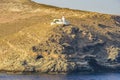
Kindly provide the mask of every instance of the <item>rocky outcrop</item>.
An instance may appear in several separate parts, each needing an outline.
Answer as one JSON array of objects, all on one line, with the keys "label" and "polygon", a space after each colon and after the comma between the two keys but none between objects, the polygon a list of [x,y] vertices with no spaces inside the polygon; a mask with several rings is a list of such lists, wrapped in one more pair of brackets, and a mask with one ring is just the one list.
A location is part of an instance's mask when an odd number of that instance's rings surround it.
[{"label": "rocky outcrop", "polygon": [[[45,41],[44,41],[38,45],[37,46],[33,46],[32,50],[39,55],[42,55],[43,57],[42,59],[44,60],[44,56],[45,54],[50,55],[52,54],[59,55],[59,57],[56,57],[58,62],[57,63],[56,65],[55,61],[57,60],[53,58],[56,58],[52,56],[48,56],[51,57],[54,59],[52,64],[52,60],[50,60],[49,66],[48,68],[47,62],[44,66],[44,68],[42,68],[43,72],[53,72],[51,71],[58,72],[67,72],[71,71],[86,72],[91,72],[95,71],[99,72],[106,71],[114,71],[118,70],[113,68],[115,67],[111,67],[111,62],[109,61],[115,61],[113,60],[118,59],[117,57],[119,53],[118,51],[119,47],[115,49],[111,49],[111,48],[107,46],[112,45],[112,41],[106,41],[109,40],[105,37],[100,35],[93,32],[94,34],[88,31],[88,32],[83,31],[78,27],[72,26],[72,25],[70,26],[56,26],[50,33],[49,38]],[[115,64],[119,64],[117,60],[115,63]],[[66,60],[66,62],[62,61],[62,59]],[[120,46],[117,44],[113,46]],[[64,55],[64,57],[61,57],[61,55]],[[63,66],[66,65],[67,65],[67,67]],[[113,62],[112,66],[114,64]],[[40,70],[39,68],[38,72]],[[112,47],[114,48],[116,47]]]}]

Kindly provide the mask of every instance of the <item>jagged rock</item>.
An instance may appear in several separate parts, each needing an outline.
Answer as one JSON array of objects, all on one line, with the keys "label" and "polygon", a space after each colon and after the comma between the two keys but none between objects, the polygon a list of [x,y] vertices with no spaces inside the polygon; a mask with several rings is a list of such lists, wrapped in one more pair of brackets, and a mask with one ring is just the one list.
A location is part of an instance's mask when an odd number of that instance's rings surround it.
[{"label": "jagged rock", "polygon": [[35,67],[33,66],[25,66],[25,68],[24,72],[35,72]]},{"label": "jagged rock", "polygon": [[[104,37],[100,36],[99,35],[99,34],[95,34],[88,31],[82,31],[78,28],[74,26],[57,26],[52,30],[50,35],[48,39],[49,40],[44,41],[38,45],[33,47],[33,51],[37,53],[38,54],[42,54],[44,52],[48,53],[49,55],[52,54],[58,54],[56,55],[62,54],[66,55],[66,58],[62,58],[67,60],[67,62],[62,61],[61,58],[56,61],[57,60],[51,60],[43,65],[42,66],[42,72],[66,72],[77,71],[75,70],[82,72],[91,72],[95,71],[100,72],[99,69],[103,69],[103,72],[106,68],[106,71],[114,70],[116,69],[114,69],[108,65],[105,64],[105,62],[107,62],[109,58],[113,58],[114,57],[109,57],[111,53],[110,52],[110,51],[108,52],[106,48],[110,42],[107,42]],[[117,52],[117,55],[114,55],[115,56],[114,59],[116,59],[116,57],[118,54]],[[82,56],[87,56],[85,57],[80,57]],[[106,65],[101,65],[102,63]],[[98,62],[102,62],[101,64]],[[113,52],[112,53],[115,51],[113,49]],[[111,63],[109,62],[108,62],[109,64]],[[86,61],[87,58],[87,63]],[[97,35],[97,37],[95,36]],[[109,53],[109,55],[107,54]],[[75,55],[77,56],[74,56]]]}]

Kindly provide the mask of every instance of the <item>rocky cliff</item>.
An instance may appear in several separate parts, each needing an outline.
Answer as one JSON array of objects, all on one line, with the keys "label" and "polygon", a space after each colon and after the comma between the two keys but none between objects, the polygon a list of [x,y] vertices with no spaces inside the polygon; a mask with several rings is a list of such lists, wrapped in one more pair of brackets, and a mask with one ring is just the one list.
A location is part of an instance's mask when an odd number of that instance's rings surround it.
[{"label": "rocky cliff", "polygon": [[[110,15],[84,11],[61,8],[40,4],[27,0],[1,0],[0,7],[1,8],[0,13],[1,13],[0,18],[0,70],[8,72],[8,71],[13,72],[36,72],[55,73],[59,73],[82,72],[114,72],[119,72],[120,70],[120,16]],[[54,18],[62,18],[60,17],[64,15],[71,23],[72,24],[68,26],[60,25],[51,26],[50,23]]]},{"label": "rocky cliff", "polygon": [[[71,26],[58,26],[53,29],[48,38],[46,41],[44,41],[38,45],[32,47],[32,50],[38,54],[38,56],[35,60],[44,59],[44,54],[51,56],[52,59],[55,60],[56,60],[57,58],[58,62],[64,59],[65,59],[67,64],[68,64],[68,68],[67,66],[68,71],[91,71],[89,72],[96,71],[116,71],[120,69],[118,68],[114,68],[119,66],[119,58],[117,58],[119,53],[120,48],[119,47],[119,41],[115,42],[116,41],[115,38],[112,40],[114,41],[109,40],[108,38],[103,35],[101,35],[94,31],[91,32],[90,30],[86,31],[80,29],[82,28],[78,27],[77,27],[73,25],[69,25]],[[56,72],[56,66],[54,66],[59,64],[57,62],[52,64],[55,64],[50,66],[53,67],[46,71],[50,72],[52,71],[55,72]],[[59,72],[62,68],[63,69],[65,68],[63,67],[65,64],[58,65],[62,67],[57,69]],[[54,57],[54,54],[59,56],[55,57],[57,56]],[[65,72],[66,72],[66,70],[62,70]],[[112,35],[113,38],[115,35]],[[42,57],[39,57],[40,56]],[[70,65],[71,64],[73,65]]]}]

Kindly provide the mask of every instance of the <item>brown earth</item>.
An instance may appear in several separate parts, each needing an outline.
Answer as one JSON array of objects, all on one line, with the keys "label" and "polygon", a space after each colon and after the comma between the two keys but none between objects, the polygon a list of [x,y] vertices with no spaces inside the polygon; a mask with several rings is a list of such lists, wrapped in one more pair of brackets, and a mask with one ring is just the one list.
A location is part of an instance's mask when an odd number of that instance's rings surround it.
[{"label": "brown earth", "polygon": [[[11,72],[22,71],[49,72],[70,72],[77,71],[82,72],[86,71],[87,72],[98,71],[102,69],[104,71],[119,71],[120,63],[119,64],[120,42],[120,16],[114,15],[103,14],[92,12],[83,11],[77,10],[73,10],[64,8],[60,8],[42,4],[40,4],[27,0],[1,0],[0,3],[0,64],[0,70],[3,71],[13,71]],[[58,18],[62,18],[60,17],[64,15],[71,23],[71,25],[67,26],[60,25],[50,26],[50,23],[53,19]],[[94,66],[96,64],[97,68]]]}]

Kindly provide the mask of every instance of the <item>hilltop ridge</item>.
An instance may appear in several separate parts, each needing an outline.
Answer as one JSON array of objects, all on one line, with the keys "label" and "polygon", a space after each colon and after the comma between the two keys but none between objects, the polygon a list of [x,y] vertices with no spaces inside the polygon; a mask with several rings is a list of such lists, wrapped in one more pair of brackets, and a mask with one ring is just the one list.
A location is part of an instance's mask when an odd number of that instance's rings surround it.
[{"label": "hilltop ridge", "polygon": [[4,3],[17,2],[22,3],[26,2],[30,2],[32,0],[1,0],[0,3]]}]

